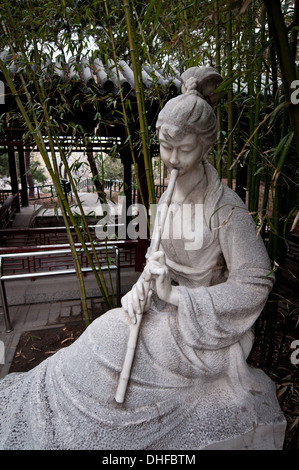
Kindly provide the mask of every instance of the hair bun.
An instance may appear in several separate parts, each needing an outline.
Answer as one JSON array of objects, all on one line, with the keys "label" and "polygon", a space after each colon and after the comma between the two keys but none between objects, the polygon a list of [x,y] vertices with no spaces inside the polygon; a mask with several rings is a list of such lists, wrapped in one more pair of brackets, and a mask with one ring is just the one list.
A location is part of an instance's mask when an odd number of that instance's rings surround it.
[{"label": "hair bun", "polygon": [[189,77],[184,85],[185,89],[184,94],[193,94],[198,96],[204,99],[204,96],[198,91],[197,86],[197,81],[195,77]]},{"label": "hair bun", "polygon": [[223,79],[219,73],[213,68],[209,66],[203,66],[199,67],[192,67],[188,69],[181,75],[182,85],[182,94],[194,94],[202,98],[206,101],[213,107],[217,104],[218,100],[220,99],[221,93],[214,93],[214,90],[219,86]]}]

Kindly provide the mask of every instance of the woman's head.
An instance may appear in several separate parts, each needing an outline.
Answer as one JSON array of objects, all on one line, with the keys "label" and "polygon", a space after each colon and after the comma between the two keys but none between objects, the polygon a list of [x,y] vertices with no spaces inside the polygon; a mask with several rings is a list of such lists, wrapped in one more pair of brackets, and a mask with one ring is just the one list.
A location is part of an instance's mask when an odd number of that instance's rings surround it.
[{"label": "woman's head", "polygon": [[212,94],[222,80],[217,71],[210,67],[192,67],[182,74],[182,94],[168,101],[159,114],[156,126],[158,134],[162,131],[164,136],[172,140],[179,140],[190,134],[197,134],[206,153],[214,143],[217,137],[217,123],[215,113],[212,107],[219,100],[219,95]]}]

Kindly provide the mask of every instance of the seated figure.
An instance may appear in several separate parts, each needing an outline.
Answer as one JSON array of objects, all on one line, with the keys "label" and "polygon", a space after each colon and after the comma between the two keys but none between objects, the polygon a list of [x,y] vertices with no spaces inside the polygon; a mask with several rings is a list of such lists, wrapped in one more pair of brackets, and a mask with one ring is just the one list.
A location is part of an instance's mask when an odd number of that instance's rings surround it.
[{"label": "seated figure", "polygon": [[[135,286],[122,298],[122,308],[112,309],[94,321],[72,345],[59,351],[29,372],[9,374],[0,381],[0,449],[110,449],[150,450],[243,449],[282,449],[286,423],[277,401],[274,384],[264,372],[249,365],[246,361],[253,344],[253,325],[263,309],[274,281],[268,256],[262,239],[257,235],[254,222],[243,203],[234,191],[222,184],[215,169],[208,162],[206,157],[217,137],[217,125],[213,106],[217,97],[213,91],[222,79],[212,67],[193,67],[182,74],[182,94],[168,101],[158,116],[157,127],[162,159],[170,171],[175,169],[178,174],[158,251],[148,250],[146,266]],[[117,403],[115,395],[127,347],[129,333],[139,314],[144,311],[133,364],[124,403]],[[153,285],[148,295],[144,285],[150,278]],[[158,211],[167,196],[167,190],[160,200]]]}]

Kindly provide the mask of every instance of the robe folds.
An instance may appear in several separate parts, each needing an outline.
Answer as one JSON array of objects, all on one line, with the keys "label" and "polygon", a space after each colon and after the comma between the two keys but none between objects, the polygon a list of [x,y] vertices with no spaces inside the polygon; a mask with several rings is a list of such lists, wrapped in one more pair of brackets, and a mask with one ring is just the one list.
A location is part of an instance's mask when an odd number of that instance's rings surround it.
[{"label": "robe folds", "polygon": [[[124,449],[189,450],[204,449],[216,442],[232,439],[259,426],[284,425],[284,418],[277,402],[274,384],[265,373],[248,365],[246,361],[253,344],[253,327],[264,306],[274,281],[268,256],[263,242],[256,232],[254,222],[240,199],[232,190],[221,183],[215,169],[204,160],[208,186],[196,225],[193,216],[188,236],[176,236],[176,231],[182,224],[182,212],[174,204],[170,211],[168,236],[162,237],[161,245],[172,280],[179,290],[179,306],[175,307],[162,301],[154,293],[151,309],[144,314],[125,402],[121,405],[115,402],[114,397],[126,350],[131,325],[127,314],[120,308],[110,310],[92,323],[76,342],[47,359],[29,372],[8,374],[0,383],[0,449]],[[185,200],[194,211],[198,195],[195,187]],[[201,234],[194,244],[188,237],[191,232]],[[174,222],[170,230],[170,219]]]}]

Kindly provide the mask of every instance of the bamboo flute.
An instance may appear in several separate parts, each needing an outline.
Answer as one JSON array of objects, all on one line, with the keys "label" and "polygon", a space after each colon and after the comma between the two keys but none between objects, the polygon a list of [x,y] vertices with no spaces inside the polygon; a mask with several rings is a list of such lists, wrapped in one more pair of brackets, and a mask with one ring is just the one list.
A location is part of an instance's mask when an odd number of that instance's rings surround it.
[{"label": "bamboo flute", "polygon": [[[115,396],[116,402],[120,403],[124,402],[126,392],[129,380],[135,354],[137,343],[140,327],[142,320],[143,312],[137,315],[137,319],[136,323],[131,325],[127,349],[122,369],[120,375],[117,390]],[[171,202],[173,192],[178,173],[178,169],[173,169],[171,173],[168,187],[165,200],[162,206],[160,222],[157,233],[157,237],[153,240],[151,252],[154,253],[158,251],[169,206]],[[145,296],[147,297],[150,285],[150,281],[145,281]]]}]

